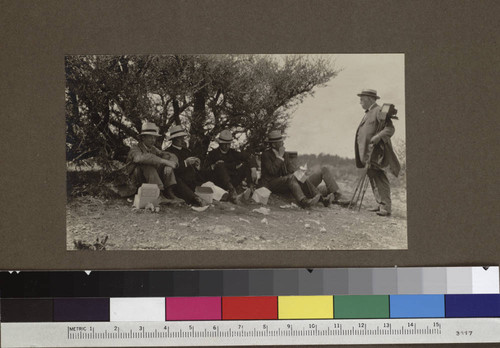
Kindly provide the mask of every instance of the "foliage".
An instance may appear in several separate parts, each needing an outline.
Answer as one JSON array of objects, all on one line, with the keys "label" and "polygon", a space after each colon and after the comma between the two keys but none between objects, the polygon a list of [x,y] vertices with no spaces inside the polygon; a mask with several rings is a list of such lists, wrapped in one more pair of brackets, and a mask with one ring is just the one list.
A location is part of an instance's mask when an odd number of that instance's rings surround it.
[{"label": "foliage", "polygon": [[[188,129],[190,136],[190,148],[200,157],[204,156],[210,143],[221,130],[228,128],[232,130],[242,147],[254,152],[260,151],[266,135],[273,128],[285,130],[295,107],[307,96],[314,93],[314,87],[322,86],[338,74],[331,61],[299,55],[278,56],[258,55],[151,55],[147,56],[67,56],[65,60],[66,78],[66,111],[67,133],[66,148],[67,160],[78,163],[89,159],[104,169],[111,169],[111,160],[125,161],[130,139],[137,139],[144,120],[154,121],[160,128],[160,132],[164,135],[173,124],[182,124]],[[164,136],[159,139],[159,147],[164,140]]]}]

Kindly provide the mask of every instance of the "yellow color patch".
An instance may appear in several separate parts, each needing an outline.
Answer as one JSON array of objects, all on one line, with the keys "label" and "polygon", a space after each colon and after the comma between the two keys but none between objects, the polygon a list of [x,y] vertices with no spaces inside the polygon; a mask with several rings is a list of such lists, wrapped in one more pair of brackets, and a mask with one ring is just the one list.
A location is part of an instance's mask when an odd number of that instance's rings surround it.
[{"label": "yellow color patch", "polygon": [[333,319],[333,296],[278,296],[278,319]]}]

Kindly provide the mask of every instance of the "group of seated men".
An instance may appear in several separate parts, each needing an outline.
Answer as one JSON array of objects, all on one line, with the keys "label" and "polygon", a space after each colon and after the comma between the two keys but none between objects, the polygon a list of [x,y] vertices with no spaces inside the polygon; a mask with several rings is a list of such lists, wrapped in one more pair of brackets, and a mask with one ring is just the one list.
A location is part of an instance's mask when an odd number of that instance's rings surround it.
[{"label": "group of seated men", "polygon": [[[320,202],[326,207],[342,198],[330,167],[322,167],[316,172],[300,180],[294,174],[295,169],[289,154],[285,151],[283,138],[280,131],[275,130],[270,132],[266,140],[268,147],[261,155],[261,178],[258,184],[257,162],[254,156],[231,148],[233,136],[230,130],[224,130],[217,136],[218,147],[210,151],[203,162],[192,154],[186,143],[187,132],[179,125],[172,126],[169,130],[169,139],[172,144],[163,151],[155,147],[156,139],[160,136],[159,129],[154,123],[146,122],[141,129],[139,142],[131,147],[127,160],[126,170],[132,181],[137,187],[144,183],[157,184],[161,191],[160,202],[183,202],[199,206],[207,204],[195,193],[195,188],[208,181],[228,191],[227,200],[238,205],[239,199],[237,189],[244,181],[252,192],[257,184],[267,188],[274,193],[291,193],[301,208],[310,207]],[[324,180],[326,188],[320,192],[318,186]]]}]

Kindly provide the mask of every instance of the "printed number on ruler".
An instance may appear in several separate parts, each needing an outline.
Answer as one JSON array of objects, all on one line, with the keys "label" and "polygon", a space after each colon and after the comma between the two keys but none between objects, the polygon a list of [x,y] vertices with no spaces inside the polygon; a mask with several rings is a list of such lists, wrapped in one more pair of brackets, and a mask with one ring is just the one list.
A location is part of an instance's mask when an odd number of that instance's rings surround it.
[{"label": "printed number on ruler", "polygon": [[398,319],[304,320],[238,321],[174,322],[102,322],[74,323],[2,323],[1,347],[27,347],[35,345],[39,347],[50,347],[57,346],[75,347],[84,345],[88,347],[148,346],[237,345],[271,344],[275,345],[312,344],[413,343],[500,342],[500,318],[461,318],[457,319]]}]

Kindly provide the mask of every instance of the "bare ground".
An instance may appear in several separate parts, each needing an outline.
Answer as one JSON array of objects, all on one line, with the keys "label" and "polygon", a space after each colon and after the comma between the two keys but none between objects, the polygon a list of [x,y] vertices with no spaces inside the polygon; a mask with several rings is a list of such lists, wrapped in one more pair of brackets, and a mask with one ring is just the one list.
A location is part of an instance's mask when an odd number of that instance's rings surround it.
[{"label": "bare ground", "polygon": [[[160,212],[154,213],[143,210],[133,210],[130,202],[125,199],[100,199],[88,196],[71,199],[67,205],[67,250],[75,249],[74,241],[94,242],[98,237],[101,241],[105,236],[109,237],[106,246],[106,250],[320,250],[385,249],[407,249],[406,192],[404,188],[395,188],[392,193],[393,205],[393,214],[389,217],[380,217],[365,208],[376,205],[372,193],[368,188],[363,204],[363,208],[359,212],[335,205],[326,208],[321,205],[306,210],[298,208],[279,208],[292,203],[291,199],[272,195],[266,208],[270,209],[269,215],[251,211],[261,206],[255,203],[245,203],[238,206],[225,202],[216,202],[204,212],[195,212],[189,205],[161,206]],[[353,193],[347,188],[354,186],[353,182],[339,182],[341,189],[348,198]]]}]

